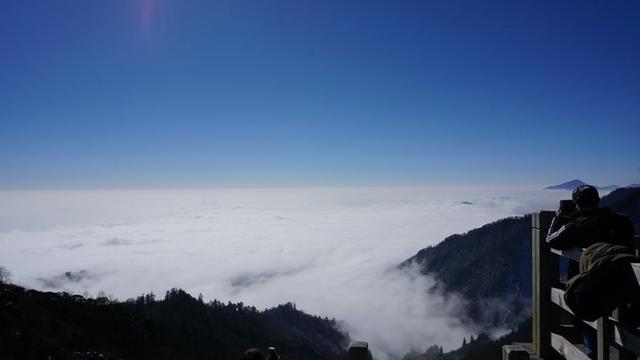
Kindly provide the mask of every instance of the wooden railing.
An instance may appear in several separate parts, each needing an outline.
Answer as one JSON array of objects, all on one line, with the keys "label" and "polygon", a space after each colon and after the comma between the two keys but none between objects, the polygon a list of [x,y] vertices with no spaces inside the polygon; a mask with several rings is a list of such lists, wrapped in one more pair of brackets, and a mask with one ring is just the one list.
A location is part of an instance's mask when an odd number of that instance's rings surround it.
[{"label": "wooden railing", "polygon": [[349,360],[372,360],[372,355],[368,348],[368,343],[364,341],[353,341],[350,346],[348,350]]},{"label": "wooden railing", "polygon": [[[558,354],[567,359],[585,360],[589,359],[580,346],[568,340],[565,335],[567,326],[563,327],[560,323],[562,316],[566,318],[574,315],[564,300],[564,284],[560,283],[559,268],[559,260],[561,256],[578,262],[583,249],[575,249],[560,251],[549,248],[545,240],[554,212],[544,211],[532,214],[532,231],[533,317],[532,330],[533,350],[537,358],[557,358]],[[627,326],[625,320],[625,310],[621,306],[610,315],[593,322],[582,321],[587,326],[597,330],[597,360],[624,359],[637,359],[640,354],[640,339],[635,325]],[[631,264],[637,279],[640,279],[640,264]],[[640,243],[640,237],[636,236],[635,241],[637,250]],[[574,320],[575,324],[580,320]],[[569,315],[560,315],[564,313]]]}]

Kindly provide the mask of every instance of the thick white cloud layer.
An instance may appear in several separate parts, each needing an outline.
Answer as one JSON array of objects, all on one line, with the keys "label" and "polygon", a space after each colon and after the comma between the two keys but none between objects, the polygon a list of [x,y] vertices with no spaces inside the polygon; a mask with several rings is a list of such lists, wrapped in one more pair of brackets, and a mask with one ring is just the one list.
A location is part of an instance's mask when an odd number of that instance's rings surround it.
[{"label": "thick white cloud layer", "polygon": [[434,280],[415,274],[414,270],[398,271],[394,267],[427,245],[435,244],[448,235],[466,231],[502,217],[522,214],[541,209],[551,209],[568,193],[519,187],[483,188],[422,187],[418,188],[351,188],[104,191],[25,191],[0,192],[0,264],[11,271],[15,282],[33,288],[95,294],[101,291],[122,299],[152,291],[161,296],[171,287],[179,287],[195,295],[202,293],[207,300],[238,301],[264,308],[292,300],[303,311],[342,320],[353,338],[367,340],[378,359],[398,357],[412,349],[423,350],[430,344],[441,344],[447,349],[458,347],[463,337],[475,330],[462,325],[456,318],[462,300],[429,293]]}]

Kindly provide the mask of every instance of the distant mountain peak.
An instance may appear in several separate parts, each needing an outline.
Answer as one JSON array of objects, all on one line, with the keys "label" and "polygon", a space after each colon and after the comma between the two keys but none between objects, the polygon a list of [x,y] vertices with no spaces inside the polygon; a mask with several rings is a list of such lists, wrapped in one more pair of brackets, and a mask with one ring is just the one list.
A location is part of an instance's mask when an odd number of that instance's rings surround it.
[{"label": "distant mountain peak", "polygon": [[576,179],[560,184],[547,187],[544,189],[555,190],[559,190],[557,189],[564,190],[572,190],[579,186],[583,185],[587,185],[586,183],[578,179]]},{"label": "distant mountain peak", "polygon": [[[584,185],[589,185],[583,181],[578,179],[576,179],[560,184],[546,187],[545,189],[552,190],[574,190],[576,187]],[[593,185],[595,187],[600,190],[605,191],[611,191],[620,187],[616,185],[601,186]]]}]

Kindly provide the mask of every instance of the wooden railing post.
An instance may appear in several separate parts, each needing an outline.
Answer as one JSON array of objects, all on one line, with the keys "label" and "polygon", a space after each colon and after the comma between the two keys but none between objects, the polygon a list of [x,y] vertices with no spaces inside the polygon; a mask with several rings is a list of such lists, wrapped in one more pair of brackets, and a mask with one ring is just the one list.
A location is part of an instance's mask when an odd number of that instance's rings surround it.
[{"label": "wooden railing post", "polygon": [[597,360],[609,360],[610,356],[610,344],[612,343],[611,338],[610,326],[608,317],[604,316],[597,320]]},{"label": "wooden railing post", "polygon": [[348,352],[349,356],[349,360],[372,360],[372,355],[368,348],[368,343],[364,341],[355,341],[351,343]]},{"label": "wooden railing post", "polygon": [[551,357],[554,353],[551,343],[551,333],[555,325],[553,319],[551,297],[551,286],[559,280],[558,271],[558,264],[557,257],[551,253],[545,239],[551,221],[555,213],[548,211],[540,211],[542,212],[532,214],[532,261],[533,307],[532,311],[533,315],[532,334],[534,350],[538,357]]}]

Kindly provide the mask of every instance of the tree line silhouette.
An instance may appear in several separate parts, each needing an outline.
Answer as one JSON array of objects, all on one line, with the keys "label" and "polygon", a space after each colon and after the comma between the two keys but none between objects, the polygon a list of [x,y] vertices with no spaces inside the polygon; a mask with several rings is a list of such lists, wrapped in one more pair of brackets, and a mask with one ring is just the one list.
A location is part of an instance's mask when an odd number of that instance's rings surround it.
[{"label": "tree line silhouette", "polygon": [[336,321],[309,315],[296,309],[295,304],[289,303],[262,311],[242,303],[223,303],[217,300],[205,303],[201,296],[195,298],[182,290],[174,288],[166,292],[164,299],[159,300],[151,293],[121,302],[104,297],[91,298],[65,293],[42,292],[4,283],[0,285],[0,359],[16,359],[239,359],[244,350],[250,347],[266,348],[270,346],[278,347],[283,359],[346,359],[347,335],[337,330]]}]

